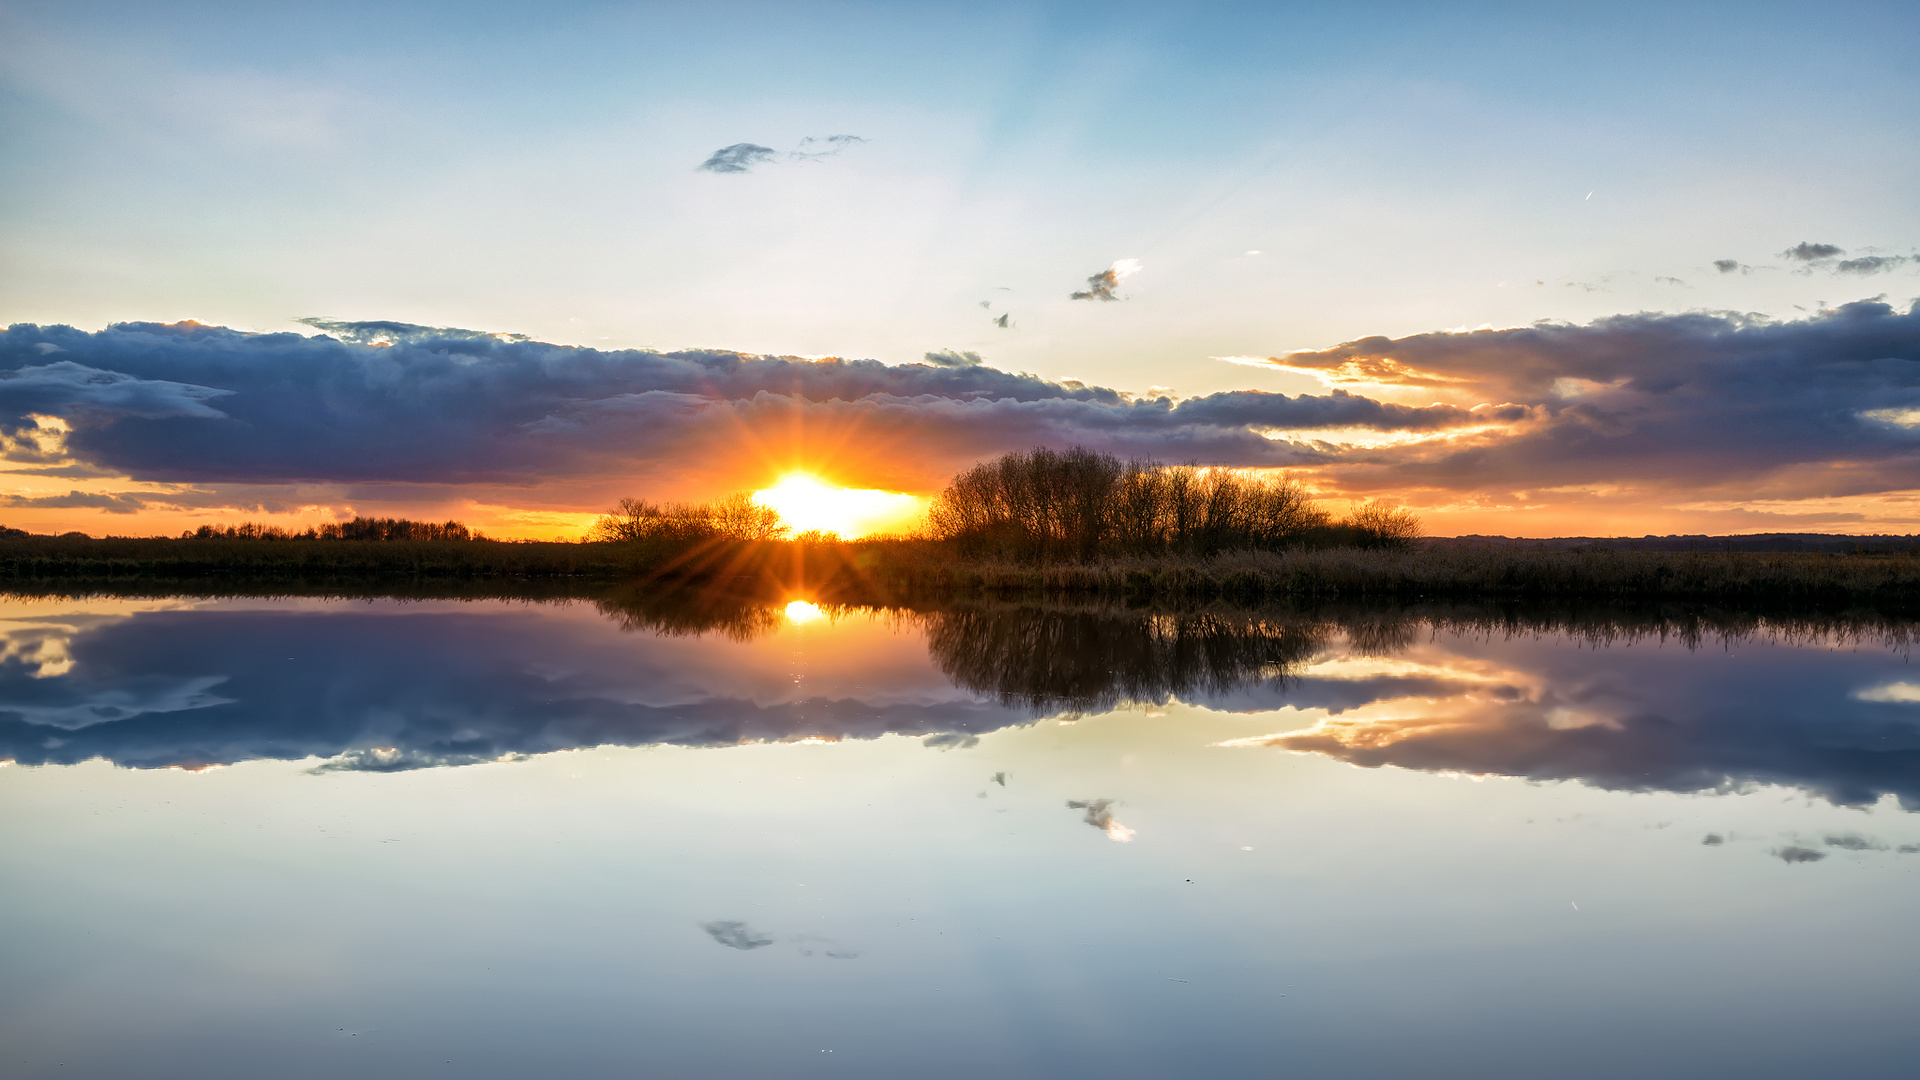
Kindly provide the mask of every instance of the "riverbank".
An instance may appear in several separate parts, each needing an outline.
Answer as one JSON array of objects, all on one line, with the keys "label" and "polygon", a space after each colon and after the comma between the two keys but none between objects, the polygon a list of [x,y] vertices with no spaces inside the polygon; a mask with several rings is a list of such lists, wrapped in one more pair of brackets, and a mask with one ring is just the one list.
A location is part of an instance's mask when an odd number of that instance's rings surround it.
[{"label": "riverbank", "polygon": [[412,588],[440,594],[515,582],[566,592],[568,582],[634,586],[648,583],[725,584],[730,590],[769,597],[802,595],[835,602],[901,604],[961,596],[1097,597],[1141,601],[1320,602],[1355,599],[1524,599],[1649,600],[1771,605],[1868,605],[1920,609],[1920,555],[1573,550],[1423,545],[1399,552],[1348,548],[1232,553],[1203,558],[1129,558],[1043,564],[961,559],[945,545],[926,540],[808,541],[734,541],[693,544],[12,537],[0,540],[0,588],[16,591],[100,585],[161,590],[177,585],[254,592]]}]

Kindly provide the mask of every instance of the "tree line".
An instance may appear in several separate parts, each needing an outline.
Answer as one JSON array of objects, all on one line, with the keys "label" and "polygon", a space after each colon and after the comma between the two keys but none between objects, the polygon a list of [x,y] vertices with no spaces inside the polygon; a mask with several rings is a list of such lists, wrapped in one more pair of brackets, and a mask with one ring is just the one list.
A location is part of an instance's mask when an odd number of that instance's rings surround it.
[{"label": "tree line", "polygon": [[486,539],[460,522],[451,520],[439,523],[418,521],[402,518],[356,518],[348,522],[327,524],[296,530],[250,522],[224,528],[206,525],[182,533],[182,539],[212,540],[217,539],[272,540],[453,541]]},{"label": "tree line", "polygon": [[1112,454],[1077,446],[1059,452],[1042,446],[980,463],[956,476],[929,508],[929,534],[969,557],[1086,561],[1105,556],[1208,556],[1228,551],[1343,546],[1404,549],[1422,534],[1419,519],[1408,511],[1370,502],[1340,520],[1313,504],[1305,489],[1293,480],[1233,470],[1139,460],[1123,461]]},{"label": "tree line", "polygon": [[791,531],[777,511],[754,502],[751,495],[742,491],[708,503],[657,503],[635,498],[622,498],[613,510],[599,518],[589,530],[589,541],[692,543],[733,540],[751,541],[785,539]]},{"label": "tree line", "polygon": [[[1339,520],[1313,503],[1306,490],[1293,480],[1236,470],[1120,459],[1114,455],[1075,445],[1061,452],[1046,447],[1008,453],[959,473],[931,504],[925,536],[968,558],[998,558],[1019,561],[1085,561],[1114,556],[1209,556],[1230,551],[1318,547],[1407,548],[1422,534],[1419,519],[1409,511],[1369,502]],[[787,539],[792,532],[776,511],[755,502],[749,493],[737,493],[710,503],[658,503],[627,497],[590,527],[589,541],[663,544],[674,546]],[[809,533],[794,540],[828,540],[833,536]]]}]

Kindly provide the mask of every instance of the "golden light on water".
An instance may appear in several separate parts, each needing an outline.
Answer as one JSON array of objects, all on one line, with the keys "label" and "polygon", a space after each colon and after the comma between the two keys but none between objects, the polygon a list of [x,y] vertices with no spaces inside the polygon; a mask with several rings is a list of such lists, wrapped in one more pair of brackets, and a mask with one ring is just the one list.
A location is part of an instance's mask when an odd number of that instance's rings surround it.
[{"label": "golden light on water", "polygon": [[802,600],[794,600],[785,607],[785,615],[788,621],[796,625],[803,625],[824,618],[824,612],[814,603]]},{"label": "golden light on water", "polygon": [[912,495],[873,489],[853,489],[833,486],[810,474],[795,472],[782,477],[774,486],[754,493],[754,502],[777,511],[796,534],[817,531],[835,533],[847,540],[874,533],[900,531],[911,527],[924,511],[924,500]]}]

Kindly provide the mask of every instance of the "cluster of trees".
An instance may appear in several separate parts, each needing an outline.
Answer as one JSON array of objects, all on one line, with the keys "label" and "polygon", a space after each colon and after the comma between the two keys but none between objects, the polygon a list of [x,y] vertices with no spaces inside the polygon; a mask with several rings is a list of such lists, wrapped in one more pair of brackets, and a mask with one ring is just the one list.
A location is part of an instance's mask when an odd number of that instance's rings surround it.
[{"label": "cluster of trees", "polygon": [[788,537],[790,528],[776,511],[754,502],[748,493],[736,493],[710,503],[655,503],[633,498],[622,498],[613,511],[600,517],[589,530],[589,540],[608,542],[658,542],[691,543],[733,540],[773,540]]},{"label": "cluster of trees", "polygon": [[962,555],[1030,559],[1086,559],[1115,555],[1167,555],[1204,556],[1231,550],[1269,550],[1300,546],[1406,547],[1421,535],[1419,519],[1407,511],[1369,503],[1339,522],[1312,503],[1302,486],[1289,480],[1230,470],[1136,460],[1125,462],[1111,454],[1076,446],[1061,452],[1042,447],[978,464],[957,476],[929,509],[929,529],[933,538],[953,543]]},{"label": "cluster of trees", "polygon": [[310,527],[302,531],[290,530],[278,526],[249,523],[223,528],[207,525],[182,533],[184,539],[311,540],[369,540],[374,541],[473,540],[485,538],[458,521],[438,523],[417,521],[401,518],[356,518],[348,522]]}]

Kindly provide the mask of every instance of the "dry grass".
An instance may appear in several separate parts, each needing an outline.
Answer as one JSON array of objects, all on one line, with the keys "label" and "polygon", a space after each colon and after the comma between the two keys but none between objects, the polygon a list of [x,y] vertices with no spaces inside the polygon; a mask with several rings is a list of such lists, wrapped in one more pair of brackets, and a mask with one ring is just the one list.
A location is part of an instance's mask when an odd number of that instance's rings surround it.
[{"label": "dry grass", "polygon": [[1259,602],[1269,600],[1323,601],[1374,598],[1404,601],[1425,598],[1664,600],[1772,605],[1859,603],[1920,605],[1920,558],[1903,555],[1853,555],[1728,553],[1558,552],[1517,549],[1418,549],[1403,551],[1336,549],[1233,553],[1201,559],[1150,558],[1039,566],[996,562],[959,562],[903,545],[883,551],[874,572],[897,591],[934,593],[997,592]]},{"label": "dry grass", "polygon": [[753,595],[803,593],[838,602],[910,605],[972,595],[1103,598],[1142,602],[1320,603],[1355,600],[1499,600],[1668,601],[1770,607],[1862,604],[1890,608],[1920,608],[1920,555],[1867,555],[1549,551],[1509,548],[1331,549],[1233,553],[1202,558],[1149,557],[1041,564],[959,559],[948,546],[928,540],[811,541],[726,541],[695,545],[389,541],[110,539],[31,537],[0,540],[0,587],[17,591],[40,582],[164,583],[221,581],[274,592],[277,584],[414,580],[567,579],[615,582],[724,582]]}]

